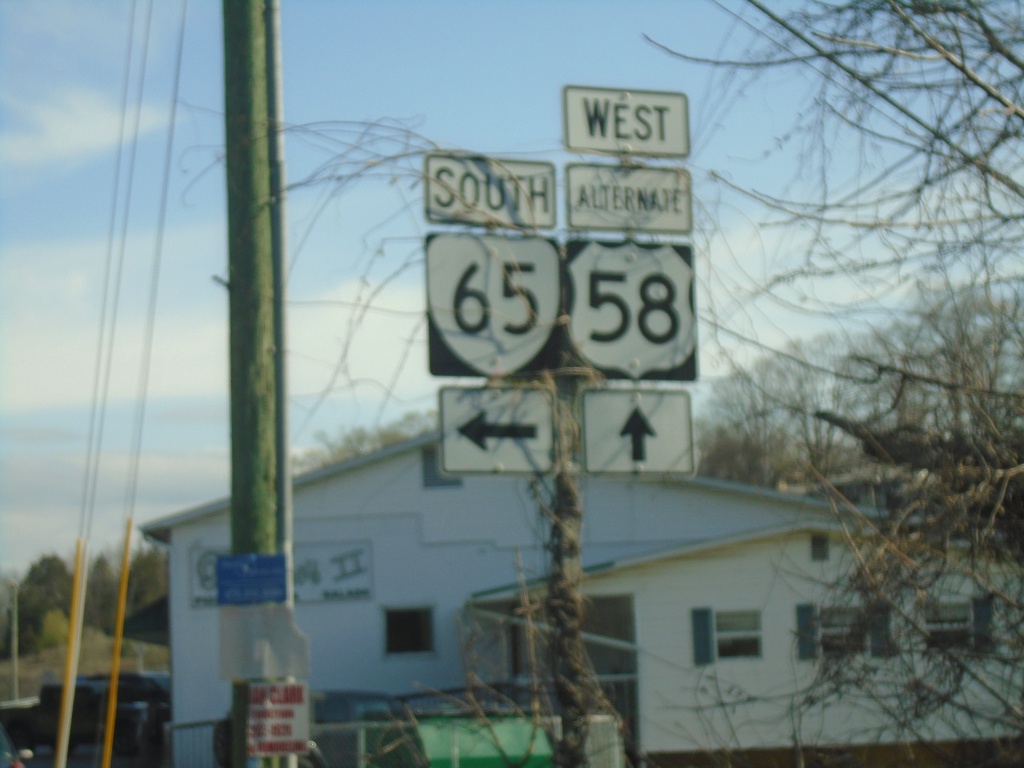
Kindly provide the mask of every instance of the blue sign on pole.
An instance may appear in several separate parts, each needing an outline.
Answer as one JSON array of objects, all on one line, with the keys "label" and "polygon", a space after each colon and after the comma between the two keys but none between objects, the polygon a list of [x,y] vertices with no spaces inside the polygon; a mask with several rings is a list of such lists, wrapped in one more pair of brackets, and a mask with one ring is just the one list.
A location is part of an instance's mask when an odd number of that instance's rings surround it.
[{"label": "blue sign on pole", "polygon": [[263,603],[281,603],[287,601],[286,586],[286,569],[285,556],[281,554],[218,555],[216,568],[217,582],[217,605],[245,605]]}]

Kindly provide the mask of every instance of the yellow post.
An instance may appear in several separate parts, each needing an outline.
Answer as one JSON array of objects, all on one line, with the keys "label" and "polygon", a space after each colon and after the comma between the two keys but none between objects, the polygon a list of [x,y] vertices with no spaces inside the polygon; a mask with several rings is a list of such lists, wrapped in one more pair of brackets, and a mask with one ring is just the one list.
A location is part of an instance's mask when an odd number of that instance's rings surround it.
[{"label": "yellow post", "polygon": [[82,630],[83,612],[87,578],[86,565],[86,542],[80,537],[76,543],[76,556],[75,569],[73,577],[71,614],[64,680],[61,702],[60,723],[54,764],[55,768],[64,768],[67,761],[72,712],[74,700]]},{"label": "yellow post", "polygon": [[109,768],[111,764],[117,702],[121,655],[123,642],[123,628],[125,616],[130,567],[130,546],[133,527],[133,520],[129,517],[127,521],[122,556],[122,563],[119,592],[114,630],[114,638],[108,694],[102,763],[103,768]]}]

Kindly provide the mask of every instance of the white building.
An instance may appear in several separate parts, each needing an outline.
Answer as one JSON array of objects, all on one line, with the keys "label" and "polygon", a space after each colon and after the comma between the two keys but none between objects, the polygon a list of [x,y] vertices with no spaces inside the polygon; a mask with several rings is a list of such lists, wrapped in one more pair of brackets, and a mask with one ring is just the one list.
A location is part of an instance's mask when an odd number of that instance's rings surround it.
[{"label": "white building", "polygon": [[[855,652],[883,666],[891,661],[884,623],[856,622],[857,611],[828,609],[828,587],[847,562],[843,523],[828,503],[702,479],[670,482],[596,477],[583,478],[585,591],[590,607],[586,629],[592,662],[628,719],[641,750],[663,764],[686,764],[686,756],[706,750],[792,750],[794,746],[906,740],[885,713],[854,696],[810,710],[802,704],[822,659]],[[437,472],[435,439],[425,437],[300,476],[294,485],[295,620],[310,641],[310,686],[405,692],[462,686],[469,670],[490,683],[517,681],[527,674],[521,620],[514,616],[523,588],[536,591],[544,582],[548,526],[535,497],[549,495],[523,478],[493,476],[443,477]],[[229,551],[229,501],[223,500],[147,524],[145,535],[169,545],[171,651],[176,723],[222,717],[229,705],[229,685],[219,674],[215,557]],[[985,602],[966,592],[950,599],[942,629],[972,637],[986,630]],[[916,735],[923,740],[955,738],[955,718],[927,723]]]}]

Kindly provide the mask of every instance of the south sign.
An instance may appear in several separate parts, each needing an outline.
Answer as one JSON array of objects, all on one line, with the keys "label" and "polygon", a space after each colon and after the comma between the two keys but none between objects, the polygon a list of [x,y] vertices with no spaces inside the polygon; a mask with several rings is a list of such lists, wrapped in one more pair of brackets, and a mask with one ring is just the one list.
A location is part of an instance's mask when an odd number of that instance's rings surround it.
[{"label": "south sign", "polygon": [[424,175],[426,180],[425,211],[427,220],[438,223],[460,223],[489,227],[533,230],[553,228],[555,224],[555,173],[553,164],[507,160],[474,155],[431,153],[425,157]]}]

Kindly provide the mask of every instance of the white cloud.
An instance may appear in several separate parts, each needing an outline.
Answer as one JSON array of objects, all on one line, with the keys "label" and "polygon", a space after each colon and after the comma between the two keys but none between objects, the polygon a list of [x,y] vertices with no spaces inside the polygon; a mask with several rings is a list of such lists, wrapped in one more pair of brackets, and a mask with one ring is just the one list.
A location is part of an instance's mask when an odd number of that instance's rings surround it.
[{"label": "white cloud", "polygon": [[[98,240],[44,239],[4,244],[0,261],[0,327],[3,331],[2,360],[6,375],[0,378],[0,402],[5,413],[23,413],[42,409],[87,407],[92,400],[96,368],[106,245]],[[219,229],[215,225],[191,227],[168,234],[167,252],[184,255],[162,270],[162,284],[185,283],[186,290],[159,294],[149,392],[154,397],[205,396],[225,392],[227,377],[226,348],[226,304],[221,290],[210,278],[220,258]],[[144,334],[152,249],[149,232],[130,237],[119,296],[108,394],[111,400],[131,400],[137,395]],[[114,287],[108,289],[108,322],[113,316]]]},{"label": "white cloud", "polygon": [[[120,108],[101,92],[79,88],[54,91],[43,100],[28,101],[7,95],[3,97],[6,127],[0,135],[0,163],[9,169],[22,169],[46,166],[65,166],[69,163],[81,163],[115,149],[122,138],[122,117]],[[167,125],[166,111],[143,105],[138,113],[138,132],[142,137]],[[125,140],[135,126],[136,117],[133,110],[124,121]]]},{"label": "white cloud", "polygon": [[[3,534],[0,538],[0,563],[5,571],[14,570],[23,575],[30,564],[44,554],[55,553],[63,557],[73,554],[77,537],[82,533],[88,539],[91,555],[119,547],[124,535],[126,516],[124,494],[129,461],[124,454],[104,455],[98,491],[89,526],[82,526],[83,454],[39,454],[14,456],[5,460],[3,468]],[[136,529],[145,522],[227,494],[228,463],[227,454],[212,455],[196,451],[182,454],[150,454],[142,457],[139,484],[140,495],[133,513]]]}]

